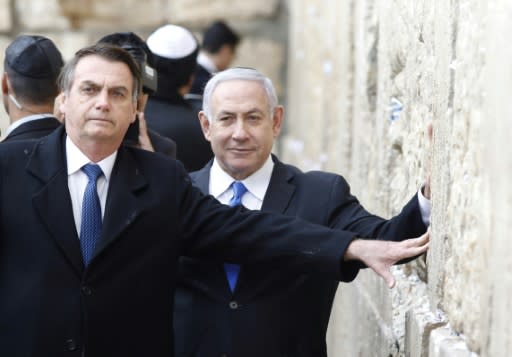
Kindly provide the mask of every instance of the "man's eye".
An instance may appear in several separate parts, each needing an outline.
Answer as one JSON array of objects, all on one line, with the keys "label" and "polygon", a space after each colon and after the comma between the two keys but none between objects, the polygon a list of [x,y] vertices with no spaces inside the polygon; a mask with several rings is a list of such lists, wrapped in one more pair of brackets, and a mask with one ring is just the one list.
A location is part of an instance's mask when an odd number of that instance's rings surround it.
[{"label": "man's eye", "polygon": [[116,98],[124,98],[125,96],[124,92],[120,91],[113,91],[112,96]]},{"label": "man's eye", "polygon": [[81,91],[83,92],[81,93],[88,94],[94,94],[96,92],[96,88],[91,86],[86,86],[88,87],[82,87]]}]

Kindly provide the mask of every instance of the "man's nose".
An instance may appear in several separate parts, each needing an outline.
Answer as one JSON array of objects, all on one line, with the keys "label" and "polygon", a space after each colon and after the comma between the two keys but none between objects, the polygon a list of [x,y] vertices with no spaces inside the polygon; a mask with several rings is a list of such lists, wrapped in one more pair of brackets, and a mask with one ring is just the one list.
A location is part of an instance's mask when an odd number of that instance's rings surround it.
[{"label": "man's nose", "polygon": [[110,100],[108,90],[104,89],[103,88],[100,92],[99,90],[96,100],[96,106],[98,109],[105,110],[109,109],[110,105]]},{"label": "man's nose", "polygon": [[237,119],[235,124],[234,126],[232,138],[240,140],[243,139],[247,137],[247,130],[245,121],[241,118]]}]

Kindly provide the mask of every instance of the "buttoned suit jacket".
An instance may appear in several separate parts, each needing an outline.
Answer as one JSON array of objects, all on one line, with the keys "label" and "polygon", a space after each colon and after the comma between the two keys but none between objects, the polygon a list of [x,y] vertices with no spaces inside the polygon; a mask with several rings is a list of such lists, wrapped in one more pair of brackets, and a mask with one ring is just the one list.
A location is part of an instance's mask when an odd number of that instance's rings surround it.
[{"label": "buttoned suit jacket", "polygon": [[[215,356],[242,357],[262,356],[271,357],[318,357],[327,356],[325,338],[332,304],[338,283],[334,280],[319,276],[294,274],[287,266],[279,263],[264,265],[242,265],[235,291],[231,292],[228,286],[222,264],[189,257],[181,258],[175,302],[175,323],[176,357],[211,357]],[[331,173],[317,172],[303,173],[294,166],[283,164],[273,155],[275,164],[261,210],[299,217],[324,226],[356,232],[361,237],[397,240],[419,236],[427,229],[422,221],[417,196],[413,197],[398,215],[389,220],[368,213],[351,193],[349,186],[343,177]],[[190,174],[195,184],[206,194],[209,189],[211,161],[204,169]]]},{"label": "buttoned suit jacket", "polygon": [[[356,269],[343,269],[342,256],[354,235],[348,232],[337,232],[275,215],[256,214],[225,206],[194,188],[181,164],[167,157],[128,147],[119,148],[110,179],[101,235],[90,264],[84,268],[72,210],[66,165],[65,134],[63,127],[37,141],[20,141],[0,144],[0,355],[9,357],[70,356],[92,357],[173,356],[172,309],[178,255],[185,254],[237,262],[268,262],[280,260],[299,269],[313,270],[343,280],[350,280],[357,273]],[[312,244],[311,237],[321,240],[322,247]]]},{"label": "buttoned suit jacket", "polygon": [[33,139],[37,139],[48,135],[61,125],[57,118],[53,117],[47,117],[39,119],[30,121],[22,124],[16,128],[5,137],[2,142],[9,142],[17,140]]}]

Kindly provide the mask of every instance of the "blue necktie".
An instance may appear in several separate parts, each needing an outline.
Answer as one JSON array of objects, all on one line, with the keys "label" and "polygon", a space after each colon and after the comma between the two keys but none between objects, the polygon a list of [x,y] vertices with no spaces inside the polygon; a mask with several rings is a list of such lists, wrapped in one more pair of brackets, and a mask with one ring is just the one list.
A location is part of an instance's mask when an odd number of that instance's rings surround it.
[{"label": "blue necktie", "polygon": [[[229,285],[232,292],[234,292],[236,286],[238,275],[240,270],[240,266],[236,264],[225,263],[224,267]],[[241,199],[243,195],[247,192],[247,189],[242,182],[238,181],[234,181],[232,185],[233,192],[233,196],[229,203],[230,206],[234,206],[241,205]]]},{"label": "blue necktie", "polygon": [[88,176],[89,181],[86,187],[83,198],[81,217],[82,217],[81,221],[80,242],[84,264],[86,266],[88,265],[93,255],[95,246],[101,232],[102,223],[101,208],[97,190],[97,180],[103,173],[99,165],[93,164],[87,164],[82,167],[82,171]]}]

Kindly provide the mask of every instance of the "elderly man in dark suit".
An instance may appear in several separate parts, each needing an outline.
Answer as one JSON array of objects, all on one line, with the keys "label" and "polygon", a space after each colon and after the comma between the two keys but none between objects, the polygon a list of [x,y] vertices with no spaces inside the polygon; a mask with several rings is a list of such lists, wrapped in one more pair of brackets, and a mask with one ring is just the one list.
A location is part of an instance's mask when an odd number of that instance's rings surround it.
[{"label": "elderly man in dark suit", "polygon": [[354,278],[361,262],[383,277],[392,287],[394,280],[388,268],[397,261],[427,251],[428,235],[398,243],[359,239],[355,233],[329,229],[287,217],[225,206],[194,188],[181,164],[170,158],[121,144],[129,124],[135,120],[141,78],[140,69],[129,53],[116,46],[100,44],[79,50],[61,72],[60,83],[63,93],[60,108],[66,119],[66,124],[39,141],[22,141],[0,145],[0,338],[0,356],[84,356],[88,357],[173,356],[172,302],[177,271],[177,258],[183,254],[238,263],[258,263],[264,266],[280,262],[299,271],[308,271],[347,281]]},{"label": "elderly man in dark suit", "polygon": [[35,35],[23,35],[16,38],[5,50],[4,71],[2,78],[2,91],[4,107],[9,116],[10,123],[3,142],[26,139],[39,138],[49,134],[60,126],[60,122],[53,114],[54,101],[59,91],[57,83],[57,78],[64,63],[60,52],[52,41],[46,37]]},{"label": "elderly man in dark suit", "polygon": [[[211,143],[215,158],[205,168],[190,175],[203,193],[209,193],[225,204],[229,201],[236,185],[243,184],[246,190],[240,202],[249,209],[275,212],[297,217],[329,227],[357,232],[360,236],[396,240],[419,235],[426,231],[430,212],[430,204],[421,193],[411,199],[400,214],[388,221],[367,212],[350,192],[349,186],[342,176],[321,172],[301,172],[298,168],[283,163],[271,154],[274,139],[279,135],[284,113],[283,107],[278,104],[274,88],[270,80],[255,70],[244,68],[234,68],[216,74],[206,86],[200,119],[205,136]],[[255,356],[279,357],[283,356],[304,357],[326,357],[325,337],[331,308],[338,282],[332,279],[310,275],[297,275],[287,264],[243,265],[233,274],[232,267],[196,258],[184,257],[181,261],[175,303],[175,335],[177,356],[211,357],[216,356],[248,357]]]}]

